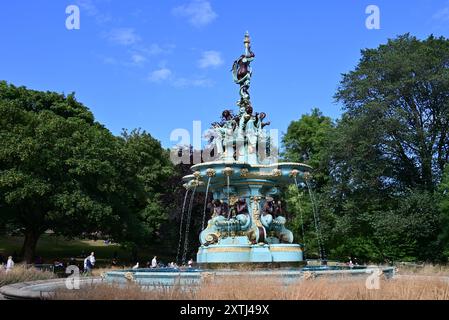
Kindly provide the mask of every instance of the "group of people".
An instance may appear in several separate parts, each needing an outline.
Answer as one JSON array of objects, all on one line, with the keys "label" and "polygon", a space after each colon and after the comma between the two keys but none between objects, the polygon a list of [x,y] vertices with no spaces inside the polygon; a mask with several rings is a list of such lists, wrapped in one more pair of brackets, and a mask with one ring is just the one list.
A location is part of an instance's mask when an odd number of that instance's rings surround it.
[{"label": "group of people", "polygon": [[[86,275],[90,275],[96,263],[95,252],[90,252],[92,253],[83,260],[83,270]],[[9,256],[6,260],[2,254],[0,254],[0,272],[6,271],[7,272],[11,271],[14,267],[15,264],[12,256]],[[154,256],[152,260],[147,262],[146,267],[149,268],[160,268],[164,267],[171,268],[179,268],[175,262],[171,262],[166,266],[158,262],[157,257],[158,256]],[[62,261],[56,260],[54,264],[55,267],[65,267]],[[72,258],[68,264],[73,265],[77,265],[76,259]],[[190,269],[193,265],[193,259],[190,259],[187,264]],[[40,262],[39,264],[42,264],[42,257],[37,257],[36,262]],[[139,269],[139,264],[138,262],[132,269]]]},{"label": "group of people", "polygon": [[[146,267],[147,268],[149,269],[154,268],[179,268],[179,267],[176,262],[171,262],[166,265],[160,262],[158,262],[157,257],[158,256],[154,256],[150,263],[150,261],[147,262]],[[187,264],[188,268],[192,268],[194,261],[193,263],[193,259],[190,259]],[[140,267],[139,261],[138,263],[137,261],[136,265],[133,266],[132,269],[139,269]]]},{"label": "group of people", "polygon": [[[212,217],[220,216],[221,215],[227,217],[234,217],[240,214],[247,214],[249,213],[247,201],[243,198],[242,197],[232,205],[230,207],[227,202],[220,200],[216,199],[212,201],[211,211]],[[282,202],[278,200],[279,201],[275,201],[272,197],[267,197],[262,210],[262,214],[269,214],[276,217],[283,215]]]}]

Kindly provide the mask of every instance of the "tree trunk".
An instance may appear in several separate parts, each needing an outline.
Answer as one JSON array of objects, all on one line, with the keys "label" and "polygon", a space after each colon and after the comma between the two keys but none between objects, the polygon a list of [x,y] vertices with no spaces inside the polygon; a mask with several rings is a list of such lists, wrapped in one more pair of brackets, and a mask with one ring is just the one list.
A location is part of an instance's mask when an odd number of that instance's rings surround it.
[{"label": "tree trunk", "polygon": [[37,243],[41,234],[40,233],[35,231],[36,230],[26,230],[25,233],[25,237],[22,249],[23,260],[28,264],[29,264],[33,263],[36,249]]},{"label": "tree trunk", "polygon": [[425,189],[431,192],[432,192],[434,188],[433,183],[432,162],[432,158],[431,155],[427,156],[426,154],[422,159],[421,163],[422,171],[422,178]]}]

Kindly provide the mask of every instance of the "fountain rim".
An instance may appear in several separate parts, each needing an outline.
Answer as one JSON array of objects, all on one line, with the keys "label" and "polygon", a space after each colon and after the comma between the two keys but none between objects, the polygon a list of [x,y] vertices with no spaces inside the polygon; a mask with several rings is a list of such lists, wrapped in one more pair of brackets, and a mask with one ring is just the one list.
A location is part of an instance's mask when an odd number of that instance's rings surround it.
[{"label": "fountain rim", "polygon": [[247,162],[235,161],[209,161],[211,162],[206,162],[193,165],[191,168],[192,172],[199,168],[207,166],[222,165],[230,166],[231,165],[245,165],[254,168],[269,168],[283,166],[299,166],[304,167],[311,170],[314,168],[312,166],[303,163],[289,162],[279,162],[271,164],[266,165],[262,164],[251,164]]}]

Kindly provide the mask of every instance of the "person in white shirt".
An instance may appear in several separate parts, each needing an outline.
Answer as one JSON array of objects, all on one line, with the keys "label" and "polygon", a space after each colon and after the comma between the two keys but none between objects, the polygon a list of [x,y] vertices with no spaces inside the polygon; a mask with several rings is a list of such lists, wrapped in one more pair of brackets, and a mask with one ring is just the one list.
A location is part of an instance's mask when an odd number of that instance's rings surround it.
[{"label": "person in white shirt", "polygon": [[13,262],[12,256],[9,256],[7,261],[6,268],[6,272],[8,272],[14,268],[14,260]]},{"label": "person in white shirt", "polygon": [[153,258],[151,264],[151,268],[156,268],[157,266],[157,256],[153,256],[155,257]]},{"label": "person in white shirt", "polygon": [[86,273],[90,273],[95,264],[96,260],[95,259],[94,252],[92,252],[90,256],[86,257],[84,260],[84,269]]},{"label": "person in white shirt", "polygon": [[95,265],[95,263],[96,261],[94,252],[91,252],[91,255],[89,257],[90,262],[91,262],[93,268]]}]

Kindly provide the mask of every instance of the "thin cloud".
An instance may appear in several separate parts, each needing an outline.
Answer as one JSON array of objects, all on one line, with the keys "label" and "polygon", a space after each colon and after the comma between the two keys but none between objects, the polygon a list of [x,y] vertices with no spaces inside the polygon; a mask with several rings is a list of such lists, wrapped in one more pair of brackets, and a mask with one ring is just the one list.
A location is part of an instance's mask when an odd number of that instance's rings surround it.
[{"label": "thin cloud", "polygon": [[204,52],[203,52],[202,56],[198,62],[199,67],[203,69],[211,67],[215,68],[223,64],[223,60],[221,56],[221,53],[217,51],[206,51]]},{"label": "thin cloud", "polygon": [[98,10],[91,0],[78,0],[77,3],[77,4],[82,10],[86,12],[86,14],[90,16],[94,16],[98,14],[99,11]]},{"label": "thin cloud", "polygon": [[213,10],[211,5],[209,1],[205,0],[192,0],[189,4],[183,5],[177,7],[172,10],[172,12],[175,16],[184,17],[188,18],[189,23],[196,27],[202,27],[209,24],[213,21],[218,17],[217,13]]},{"label": "thin cloud", "polygon": [[173,86],[178,88],[195,87],[212,87],[214,83],[213,82],[213,81],[207,78],[177,78],[172,84]]},{"label": "thin cloud", "polygon": [[447,6],[447,7],[441,9],[437,12],[434,14],[432,18],[435,20],[446,22],[448,22],[449,20],[449,2]]},{"label": "thin cloud", "polygon": [[170,44],[162,45],[155,43],[153,43],[149,45],[145,45],[139,44],[134,46],[134,49],[148,56],[152,56],[164,54],[168,54],[172,53],[175,47],[175,46]]},{"label": "thin cloud", "polygon": [[172,72],[170,69],[166,68],[161,68],[151,72],[148,78],[149,81],[159,83],[168,80],[172,77]]},{"label": "thin cloud", "polygon": [[150,73],[147,79],[151,82],[156,83],[160,83],[158,84],[164,83],[176,88],[197,87],[210,87],[214,84],[211,79],[199,77],[194,78],[178,77],[167,67],[162,67],[155,70]]},{"label": "thin cloud", "polygon": [[138,65],[139,65],[147,61],[147,58],[144,56],[138,53],[133,53],[131,56],[132,63]]},{"label": "thin cloud", "polygon": [[80,7],[80,9],[81,13],[85,13],[90,17],[94,17],[97,23],[101,25],[106,23],[112,21],[112,17],[108,14],[105,14],[101,12],[93,2],[92,0],[77,0],[76,4]]},{"label": "thin cloud", "polygon": [[141,37],[137,34],[133,28],[119,28],[113,30],[107,34],[107,37],[109,41],[115,44],[126,46],[134,45],[140,41],[141,41]]},{"label": "thin cloud", "polygon": [[102,61],[104,64],[113,65],[117,65],[118,63],[118,62],[115,58],[111,57],[101,57]]}]

